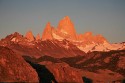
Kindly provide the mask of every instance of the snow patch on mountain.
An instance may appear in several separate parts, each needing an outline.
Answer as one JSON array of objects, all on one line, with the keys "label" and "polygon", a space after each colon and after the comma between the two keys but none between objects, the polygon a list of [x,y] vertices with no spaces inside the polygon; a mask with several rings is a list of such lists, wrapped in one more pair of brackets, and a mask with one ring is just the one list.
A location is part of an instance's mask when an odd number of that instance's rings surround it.
[{"label": "snow patch on mountain", "polygon": [[54,39],[63,40],[64,38],[54,33],[52,33]]}]

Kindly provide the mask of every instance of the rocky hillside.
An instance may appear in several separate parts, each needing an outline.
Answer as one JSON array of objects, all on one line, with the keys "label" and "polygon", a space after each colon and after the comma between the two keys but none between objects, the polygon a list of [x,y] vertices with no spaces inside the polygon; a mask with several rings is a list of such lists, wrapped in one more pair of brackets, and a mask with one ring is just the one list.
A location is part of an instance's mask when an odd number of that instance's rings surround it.
[{"label": "rocky hillside", "polygon": [[35,69],[32,68],[22,57],[14,52],[10,49],[5,47],[1,47],[0,45],[0,82],[38,82],[39,80],[38,81],[38,76],[35,70]]}]

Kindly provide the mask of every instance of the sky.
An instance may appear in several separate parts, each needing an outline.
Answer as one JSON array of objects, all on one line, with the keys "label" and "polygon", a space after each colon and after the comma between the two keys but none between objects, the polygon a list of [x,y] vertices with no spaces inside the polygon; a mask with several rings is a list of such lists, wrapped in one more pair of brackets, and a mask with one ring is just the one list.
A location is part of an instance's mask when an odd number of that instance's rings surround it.
[{"label": "sky", "polygon": [[125,42],[125,0],[0,0],[0,39],[6,37],[6,36],[15,32],[18,32],[24,36],[27,31],[32,30],[33,34],[36,35],[38,33],[42,35],[42,33],[44,29],[47,22],[50,22],[52,26],[57,27],[59,20],[66,16],[69,16],[73,23],[74,23],[77,33],[82,34],[89,31],[93,32],[94,35],[98,34],[102,34],[108,41],[112,43],[121,42]]}]

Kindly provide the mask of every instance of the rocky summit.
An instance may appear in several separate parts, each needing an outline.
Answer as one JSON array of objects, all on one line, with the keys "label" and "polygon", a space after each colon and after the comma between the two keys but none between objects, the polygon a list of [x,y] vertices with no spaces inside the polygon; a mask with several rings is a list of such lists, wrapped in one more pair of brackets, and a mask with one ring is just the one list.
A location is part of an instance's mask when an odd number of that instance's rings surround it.
[{"label": "rocky summit", "polygon": [[34,41],[34,37],[32,33],[32,31],[29,31],[27,32],[25,37],[30,41]]},{"label": "rocky summit", "polygon": [[13,33],[0,40],[0,82],[23,82],[56,83],[124,83],[125,81],[125,42],[117,43],[111,43],[104,37],[100,34],[95,35],[94,36],[92,32],[87,32],[82,34],[78,34],[75,29],[75,27],[72,21],[69,16],[65,16],[64,18],[60,20],[57,26],[58,27],[53,27],[50,22],[47,23],[44,30],[43,31],[42,35],[38,34],[34,36],[31,30],[27,32],[26,31],[26,35],[23,35],[18,32]]}]

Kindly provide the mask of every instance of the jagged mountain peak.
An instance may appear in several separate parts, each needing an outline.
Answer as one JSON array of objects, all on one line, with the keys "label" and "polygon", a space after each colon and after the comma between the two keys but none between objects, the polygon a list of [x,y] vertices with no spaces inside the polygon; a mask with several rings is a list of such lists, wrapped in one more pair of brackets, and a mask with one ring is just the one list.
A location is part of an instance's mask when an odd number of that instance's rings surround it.
[{"label": "jagged mountain peak", "polygon": [[75,40],[76,38],[76,31],[74,27],[74,25],[70,18],[67,16],[65,16],[61,21],[60,19],[57,29],[59,32],[68,36],[67,38]]},{"label": "jagged mountain peak", "polygon": [[33,34],[31,30],[29,30],[26,34],[25,36],[28,40],[33,41],[35,40]]},{"label": "jagged mountain peak", "polygon": [[87,36],[92,36],[94,34],[91,32],[85,32],[84,35]]},{"label": "jagged mountain peak", "polygon": [[51,27],[51,23],[49,21],[46,25],[46,28],[50,28]]},{"label": "jagged mountain peak", "polygon": [[38,33],[36,37],[36,40],[40,40],[40,34]]},{"label": "jagged mountain peak", "polygon": [[12,34],[16,36],[21,35],[20,33],[16,32],[15,32]]},{"label": "jagged mountain peak", "polygon": [[42,38],[41,39],[40,34],[37,34],[36,37],[34,37],[32,31],[30,30],[27,32],[25,36],[21,35],[17,32],[14,33],[8,36],[4,39],[2,39],[2,43],[0,44],[4,44],[1,46],[5,45],[3,46],[7,45],[7,43],[11,41],[13,44],[13,42],[15,43],[19,43],[17,42],[24,44],[33,43],[38,40],[43,40],[41,41],[47,40],[51,40],[49,41],[56,40],[61,41],[66,40],[73,44],[77,46],[80,50],[85,51],[87,52],[91,50],[91,51],[96,50],[96,51],[101,50],[110,51],[108,50],[124,49],[125,45],[119,44],[113,44],[113,45],[108,42],[103,36],[99,34],[100,35],[95,35],[91,32],[86,32],[83,34],[77,34],[75,30],[74,26],[69,16],[65,16],[64,18],[60,20],[58,26],[56,28],[51,26],[51,24],[49,21],[46,25],[44,30],[42,34]]},{"label": "jagged mountain peak", "polygon": [[96,42],[99,43],[109,42],[105,39],[107,38],[105,38],[100,34],[99,34],[94,37]]},{"label": "jagged mountain peak", "polygon": [[61,40],[66,39],[70,41],[85,41],[86,43],[91,42],[89,43],[95,42],[95,44],[97,39],[97,42],[101,42],[99,41],[103,42],[107,40],[103,37],[104,36],[98,35],[94,36],[92,32],[86,32],[83,34],[77,34],[75,29],[74,25],[69,16],[65,16],[64,18],[60,20],[58,25],[57,28],[52,27],[49,21],[48,23],[47,23],[42,35],[42,40],[51,39],[63,39]]},{"label": "jagged mountain peak", "polygon": [[64,16],[62,20],[65,21],[70,21],[71,23],[71,20],[69,16],[65,16],[65,18]]},{"label": "jagged mountain peak", "polygon": [[23,38],[23,35],[19,34],[21,33],[15,32],[13,34],[7,35],[5,39],[4,40],[8,41],[14,39],[12,38],[20,39],[18,38]]},{"label": "jagged mountain peak", "polygon": [[[64,18],[60,20],[58,24],[58,28],[64,28],[64,26],[70,27],[74,28],[74,27],[73,23],[70,18],[71,17],[65,16]],[[75,30],[76,29],[74,29],[74,30]]]},{"label": "jagged mountain peak", "polygon": [[52,39],[52,30],[50,22],[49,21],[46,25],[44,30],[42,34],[42,40],[51,39]]}]

